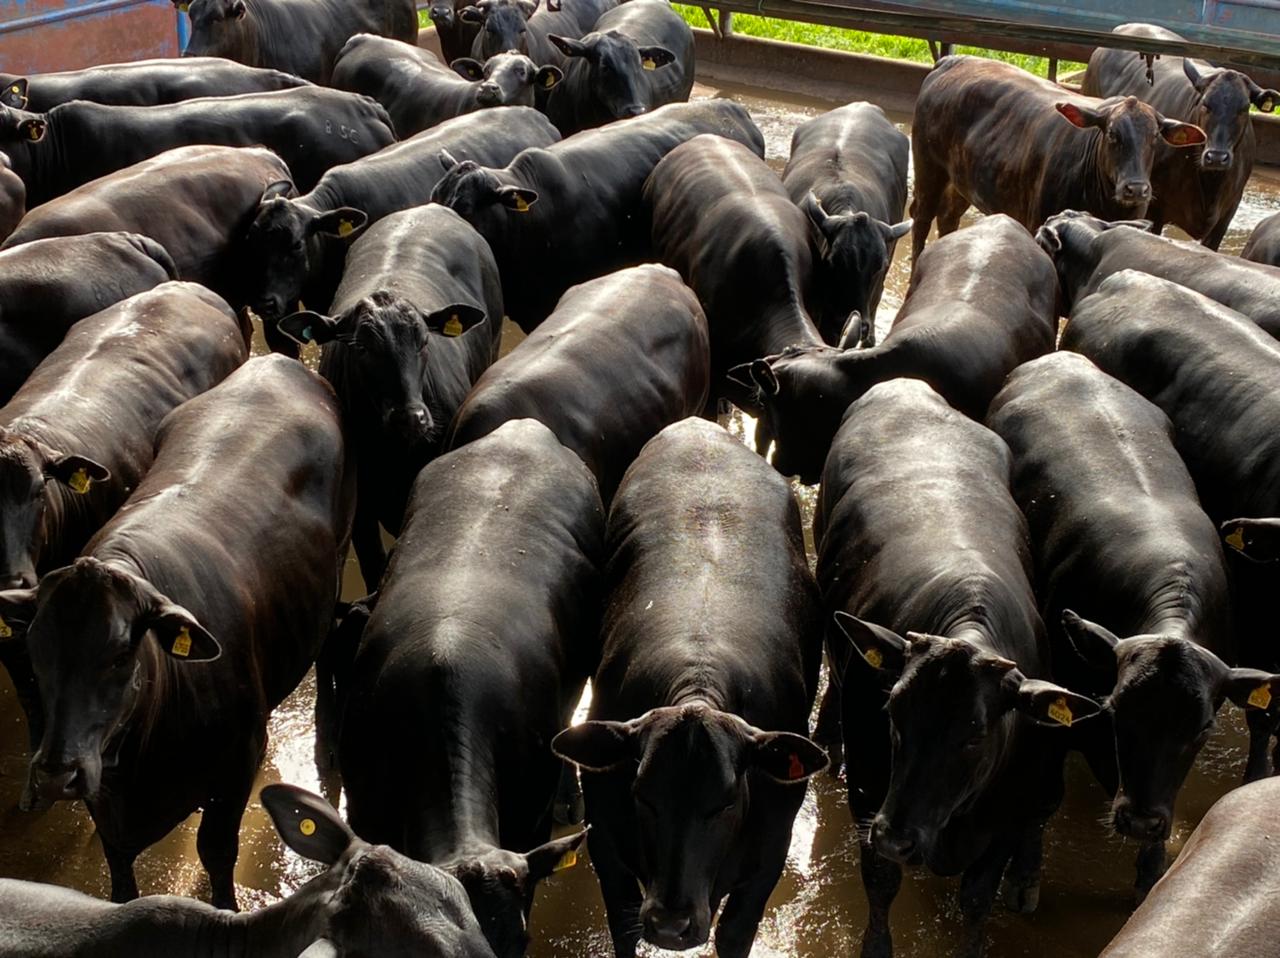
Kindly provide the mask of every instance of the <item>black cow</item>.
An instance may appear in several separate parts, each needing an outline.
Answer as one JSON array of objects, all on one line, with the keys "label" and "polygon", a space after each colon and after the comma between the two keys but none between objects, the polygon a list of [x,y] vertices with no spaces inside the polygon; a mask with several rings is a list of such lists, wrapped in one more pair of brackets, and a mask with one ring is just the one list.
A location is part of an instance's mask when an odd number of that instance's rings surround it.
[{"label": "black cow", "polygon": [[465,886],[483,930],[498,958],[517,958],[526,951],[528,916],[537,883],[572,860],[585,831],[551,841],[551,812],[562,765],[549,748],[550,739],[567,726],[599,655],[600,579],[605,514],[590,471],[539,422],[509,422],[489,435],[428,465],[417,479],[406,520],[354,662],[342,732],[341,764],[351,824],[359,834],[451,872]]},{"label": "black cow", "polygon": [[835,346],[851,313],[857,312],[862,320],[860,345],[875,345],[875,316],[896,244],[911,228],[911,220],[901,220],[907,194],[909,140],[875,104],[856,101],[801,124],[794,133],[783,183],[791,198],[809,217],[814,246],[818,253],[810,307],[826,342]]},{"label": "black cow", "polygon": [[1272,839],[1272,824],[1280,810],[1280,780],[1267,780],[1230,792],[1213,805],[1187,841],[1168,875],[1104,950],[1099,958],[1150,958],[1157,955],[1237,956],[1269,954],[1280,935],[1280,913],[1275,906],[1280,889],[1280,845]]},{"label": "black cow", "polygon": [[[811,281],[812,253],[806,219],[789,198],[781,182],[756,151],[718,136],[699,136],[671,151],[654,169],[644,186],[644,199],[652,226],[652,240],[659,259],[678,270],[705,306],[711,334],[712,397],[727,396],[742,406],[756,408],[749,395],[724,378],[726,371],[759,356],[776,354],[791,346],[818,346],[823,340],[805,308]],[[757,447],[763,454],[771,437],[765,428],[757,431]]]},{"label": "black cow", "polygon": [[113,304],[178,276],[173,260],[158,243],[142,235],[116,232],[89,233],[38,241],[0,252],[0,402],[7,402],[35,368],[57,346],[74,323]]},{"label": "black cow", "polygon": [[[358,33],[372,33],[416,44],[419,23],[414,0],[190,0],[190,39],[183,56],[222,57],[254,67],[277,69],[319,84],[328,84],[337,54],[348,39]],[[176,6],[185,6],[188,0],[174,0]]]},{"label": "black cow", "polygon": [[[219,297],[194,284],[165,283],[74,324],[65,338],[0,411],[0,589],[32,588],[39,573],[68,564],[136,487],[152,463],[156,433],[162,419],[176,406],[216,385],[248,358],[247,330]],[[9,668],[28,718],[33,750],[39,743],[41,719],[33,682],[20,643],[0,644],[0,661]]]},{"label": "black cow", "polygon": [[1258,223],[1251,232],[1240,255],[1243,259],[1262,264],[1280,267],[1280,214],[1272,214]]},{"label": "black cow", "polygon": [[444,121],[485,107],[534,105],[534,90],[549,89],[559,83],[562,71],[552,66],[538,67],[525,55],[512,52],[498,54],[482,64],[468,57],[455,58],[448,67],[434,53],[402,42],[368,34],[358,34],[345,44],[333,71],[332,86],[373,97],[387,109],[400,138],[418,133]]},{"label": "black cow", "polygon": [[1077,302],[1095,290],[1107,277],[1126,268],[1171,280],[1248,316],[1273,337],[1280,338],[1280,269],[1221,255],[1192,244],[1159,237],[1145,231],[1145,221],[1110,223],[1089,215],[1069,210],[1048,219],[1037,233],[1037,242],[1056,260],[1061,294],[1060,312],[1068,314]]},{"label": "black cow", "polygon": [[0,106],[0,148],[8,151],[15,171],[23,178],[31,206],[43,203],[84,184],[175,148],[198,144],[269,147],[285,160],[299,189],[309,190],[330,167],[356,160],[396,141],[389,115],[378,103],[364,96],[309,85],[302,88],[230,97],[212,97],[159,106],[128,107],[73,101],[39,115]]},{"label": "black cow", "polygon": [[436,32],[444,62],[451,63],[458,58],[470,56],[472,45],[479,25],[463,20],[459,15],[460,10],[469,5],[469,0],[429,0],[428,15]]},{"label": "black cow", "polygon": [[1055,679],[1078,692],[1106,699],[1109,721],[1088,723],[1077,741],[1106,789],[1115,796],[1110,819],[1118,833],[1141,842],[1136,889],[1141,899],[1162,873],[1176,795],[1210,732],[1224,697],[1247,707],[1259,688],[1280,692],[1280,676],[1230,666],[1236,659],[1227,571],[1217,528],[1201,509],[1191,477],[1173,445],[1173,425],[1159,408],[1076,353],[1061,351],[1017,368],[993,403],[987,424],[1007,441],[1013,456],[1012,491],[1028,520],[1038,574],[1040,609],[1049,630]]},{"label": "black cow", "polygon": [[594,679],[589,721],[563,732],[551,743],[558,754],[582,767],[593,864],[602,887],[616,958],[634,958],[640,936],[660,947],[685,950],[705,943],[723,901],[714,944],[720,958],[747,958],[766,904],[785,864],[791,831],[809,777],[827,766],[826,754],[804,736],[818,678],[822,625],[816,585],[807,563],[798,507],[786,482],[718,425],[693,417],[669,426],[649,442],[628,471],[612,504],[606,546],[608,583],[601,666]]},{"label": "black cow", "polygon": [[384,846],[372,846],[356,837],[323,798],[295,787],[275,784],[262,789],[261,798],[285,844],[305,858],[329,867],[286,899],[229,922],[224,914],[188,897],[156,896],[124,904],[111,904],[61,887],[0,879],[0,937],[9,958],[105,958],[127,955],[131,958],[163,958],[207,952],[230,958],[321,958],[374,954],[389,958],[493,958],[457,881],[438,869],[410,859]]},{"label": "black cow", "polygon": [[549,318],[481,377],[456,413],[445,448],[457,448],[490,433],[509,420],[527,418],[539,420],[583,460],[598,480],[601,498],[608,506],[623,474],[648,440],[669,424],[703,412],[709,390],[709,344],[706,318],[696,296],[672,269],[647,264],[614,273],[569,289]]},{"label": "black cow", "polygon": [[307,85],[306,81],[282,71],[258,69],[217,57],[180,59],[168,58],[99,65],[86,69],[46,73],[28,76],[0,73],[0,104],[39,113],[73,100],[83,100],[112,105],[146,106],[170,103],[202,97],[229,96],[286,89]]},{"label": "black cow", "polygon": [[846,752],[849,806],[859,827],[860,865],[870,910],[861,953],[866,958],[892,955],[889,910],[901,884],[901,865],[922,863],[939,875],[963,874],[960,897],[966,937],[962,955],[981,955],[985,921],[1006,868],[1010,907],[1031,912],[1038,904],[1043,828],[1061,800],[1062,784],[1050,738],[1037,723],[1070,725],[1100,710],[1092,701],[1048,682],[1049,651],[1030,582],[1032,569],[1026,522],[1009,492],[1010,454],[1002,439],[955,410],[924,381],[900,379],[875,386],[849,408],[825,464],[815,529],[817,572],[825,606],[836,613],[827,635],[835,660],[852,645],[840,682]]},{"label": "black cow", "polygon": [[353,244],[331,317],[311,312],[296,313],[281,321],[280,331],[298,341],[324,343],[319,371],[336,389],[356,466],[358,501],[353,539],[367,589],[377,589],[386,561],[378,524],[398,534],[414,479],[425,464],[439,452],[450,421],[474,383],[498,355],[503,315],[500,277],[492,254],[482,238],[451,209],[426,205],[384,217]]},{"label": "black cow", "polygon": [[970,56],[943,57],[923,81],[915,106],[912,123],[912,156],[914,164],[913,258],[919,256],[936,216],[940,236],[954,231],[970,204],[985,213],[1007,213],[1031,231],[1063,209],[1086,210],[1110,220],[1143,215],[1152,196],[1151,171],[1160,141],[1177,148],[1203,145],[1206,134],[1196,126],[1166,118],[1134,96],[1104,100],[1074,94],[1059,85],[1002,62]]},{"label": "black cow", "polygon": [[7,154],[0,152],[0,243],[10,235],[26,213],[26,189],[22,178],[13,172],[12,164]]},{"label": "black cow", "polygon": [[173,277],[206,285],[238,309],[247,302],[254,252],[244,237],[264,190],[271,184],[289,180],[289,171],[283,160],[268,150],[210,146],[193,146],[173,150],[94,181],[30,212],[0,249],[11,249],[42,238],[128,230],[150,238],[172,257]]},{"label": "black cow", "polygon": [[642,193],[647,176],[667,153],[698,134],[713,133],[737,140],[763,157],[763,137],[744,107],[729,100],[717,99],[681,104],[671,104],[644,115],[582,132],[549,147],[525,149],[504,168],[485,168],[474,162],[455,162],[434,189],[431,200],[450,206],[470,221],[492,246],[503,277],[505,299],[510,317],[528,332],[549,315],[562,293],[574,285],[650,258],[650,231],[645,220]]},{"label": "black cow", "polygon": [[35,589],[0,591],[0,608],[10,639],[24,636],[43,706],[44,736],[31,761],[26,803],[83,799],[94,818],[111,873],[113,901],[127,901],[139,895],[132,865],[137,855],[201,807],[197,851],[210,877],[214,906],[235,908],[234,873],[240,823],[265,748],[267,717],[306,675],[328,631],[352,512],[338,405],[328,385],[291,358],[268,357],[249,361],[218,386],[169,413],[158,432],[154,464],[122,509],[102,528],[72,565],[47,573]]},{"label": "black cow", "polygon": [[736,375],[749,374],[763,408],[764,426],[777,443],[774,464],[785,474],[797,474],[806,483],[817,482],[832,439],[848,406],[876,383],[902,376],[926,380],[960,411],[980,420],[1011,369],[1053,349],[1056,330],[1054,266],[1026,231],[1007,216],[991,216],[934,244],[940,252],[924,252],[915,265],[907,296],[886,339],[875,348],[858,350],[821,346],[790,350],[753,363]]},{"label": "black cow", "polygon": [[546,96],[546,111],[563,135],[603,125],[615,120],[640,115],[667,103],[687,101],[694,82],[694,41],[691,28],[666,0],[631,0],[603,13],[581,40],[552,34],[547,39],[566,57],[565,82]]},{"label": "black cow", "polygon": [[348,245],[363,227],[388,214],[428,203],[435,185],[445,172],[440,160],[441,151],[483,163],[505,163],[526,147],[551,145],[560,137],[544,115],[527,106],[486,110],[456,118],[356,162],[331,170],[309,194],[291,200],[289,183],[283,180],[262,191],[245,243],[255,263],[249,275],[251,305],[269,327],[303,301],[308,308],[328,311],[341,277]]},{"label": "black cow", "polygon": [[[1176,225],[1211,249],[1218,249],[1239,204],[1255,163],[1256,146],[1250,107],[1270,113],[1280,101],[1280,92],[1264,89],[1240,71],[1214,68],[1202,61],[1162,54],[1149,64],[1144,55],[1117,48],[1100,47],[1093,52],[1081,84],[1083,94],[1098,97],[1132,96],[1152,105],[1163,116],[1196,124],[1206,133],[1203,150],[1158,149],[1151,175],[1152,197],[1146,213],[1156,234],[1168,223]],[[1114,34],[1183,42],[1185,38],[1163,27],[1140,22],[1115,27]]]},{"label": "black cow", "polygon": [[472,56],[482,62],[499,53],[511,50],[526,54],[538,65],[564,66],[564,57],[557,46],[547,38],[552,35],[568,38],[579,38],[592,30],[595,23],[604,13],[618,5],[618,0],[562,0],[542,7],[541,0],[478,0],[473,6],[464,7],[459,14],[462,19],[478,27],[471,49]]},{"label": "black cow", "polygon": [[[1275,557],[1268,533],[1280,511],[1280,399],[1272,388],[1280,372],[1280,351],[1270,337],[1242,315],[1167,280],[1132,271],[1121,271],[1103,282],[1096,293],[1076,305],[1060,346],[1082,353],[1158,405],[1173,422],[1175,444],[1194,480],[1206,513],[1223,527],[1234,588],[1235,635],[1240,637],[1239,656],[1244,663],[1280,672],[1280,650],[1271,639],[1276,588],[1275,565],[1255,565],[1246,559]],[[1277,724],[1276,708],[1246,711],[1251,734],[1246,781],[1268,774],[1265,747]]]}]

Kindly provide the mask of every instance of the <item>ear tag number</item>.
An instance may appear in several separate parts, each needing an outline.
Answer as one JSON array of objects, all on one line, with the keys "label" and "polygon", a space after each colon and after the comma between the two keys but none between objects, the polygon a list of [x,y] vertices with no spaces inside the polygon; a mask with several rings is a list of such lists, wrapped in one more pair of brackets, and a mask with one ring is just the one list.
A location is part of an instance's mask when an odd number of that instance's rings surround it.
[{"label": "ear tag number", "polygon": [[173,643],[171,650],[173,655],[180,657],[188,657],[190,653],[192,645],[192,640],[187,627],[184,626],[179,632]]},{"label": "ear tag number", "polygon": [[1058,697],[1047,709],[1047,716],[1064,727],[1069,727],[1072,725],[1074,716],[1064,697]]},{"label": "ear tag number", "polygon": [[462,324],[457,314],[453,314],[443,326],[442,331],[445,336],[454,337],[461,335],[463,331]]},{"label": "ear tag number", "polygon": [[1247,700],[1248,705],[1263,710],[1268,709],[1271,703],[1272,695],[1269,683],[1264,683],[1252,691]]},{"label": "ear tag number", "polygon": [[90,487],[91,481],[88,476],[86,469],[82,467],[74,472],[68,479],[67,484],[72,490],[78,494],[84,494],[88,492]]},{"label": "ear tag number", "polygon": [[1224,539],[1225,543],[1235,550],[1243,553],[1246,548],[1244,533],[1244,527],[1242,526],[1237,528]]},{"label": "ear tag number", "polygon": [[883,655],[877,648],[870,648],[865,651],[863,656],[866,662],[874,668],[879,669],[881,668],[884,660]]},{"label": "ear tag number", "polygon": [[316,829],[316,823],[310,818],[303,818],[299,824],[299,830],[303,836],[309,837],[315,833]]},{"label": "ear tag number", "polygon": [[560,872],[572,868],[577,864],[578,858],[577,851],[573,849],[566,851],[553,869],[553,873]]}]

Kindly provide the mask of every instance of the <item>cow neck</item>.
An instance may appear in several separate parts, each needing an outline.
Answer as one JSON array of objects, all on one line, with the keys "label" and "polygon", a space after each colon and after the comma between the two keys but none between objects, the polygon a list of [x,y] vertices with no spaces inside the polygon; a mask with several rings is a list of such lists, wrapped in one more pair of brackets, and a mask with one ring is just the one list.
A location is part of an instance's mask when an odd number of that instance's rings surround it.
[{"label": "cow neck", "polygon": [[468,721],[456,721],[440,731],[446,742],[433,759],[446,765],[443,774],[431,774],[435,787],[427,789],[418,805],[420,818],[410,826],[410,853],[421,860],[443,865],[474,857],[486,850],[500,847],[499,811],[498,806],[497,755],[490,722],[473,718]]},{"label": "cow neck", "polygon": [[1083,185],[1082,194],[1076,198],[1067,198],[1068,208],[1074,207],[1091,212],[1095,206],[1088,201],[1095,196],[1108,213],[1113,212],[1114,202],[1115,186],[1104,173],[1101,158],[1105,145],[1105,136],[1102,130],[1091,128],[1085,132],[1087,137],[1080,165],[1081,175],[1078,181]]},{"label": "cow neck", "polygon": [[288,898],[262,909],[243,913],[219,912],[226,926],[226,958],[295,958],[325,933],[327,922],[326,908],[340,883],[343,870],[335,868],[312,880]]},{"label": "cow neck", "polygon": [[764,333],[764,339],[758,351],[761,355],[770,356],[780,354],[790,347],[817,347],[825,344],[815,324],[802,305],[794,289],[787,301],[776,308],[765,313],[754,327]]},{"label": "cow neck", "polygon": [[1198,628],[1204,619],[1202,603],[1193,588],[1190,571],[1185,568],[1178,568],[1161,587],[1147,599],[1138,634],[1166,636],[1201,644],[1197,639]]}]

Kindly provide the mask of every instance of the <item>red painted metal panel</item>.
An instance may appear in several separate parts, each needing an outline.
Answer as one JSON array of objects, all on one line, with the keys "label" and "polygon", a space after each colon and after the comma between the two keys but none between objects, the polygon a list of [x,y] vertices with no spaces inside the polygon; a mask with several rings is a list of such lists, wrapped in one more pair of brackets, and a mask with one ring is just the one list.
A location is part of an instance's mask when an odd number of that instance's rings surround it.
[{"label": "red painted metal panel", "polygon": [[0,70],[12,73],[32,73],[81,68],[103,63],[128,61],[152,57],[175,56],[179,54],[176,13],[170,0],[4,0],[0,5]]}]

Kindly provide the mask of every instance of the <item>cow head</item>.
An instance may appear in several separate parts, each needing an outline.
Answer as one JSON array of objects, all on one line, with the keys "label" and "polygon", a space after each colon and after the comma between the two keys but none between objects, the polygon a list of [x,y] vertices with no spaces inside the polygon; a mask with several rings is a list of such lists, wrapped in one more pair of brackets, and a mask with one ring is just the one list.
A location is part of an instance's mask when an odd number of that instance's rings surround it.
[{"label": "cow head", "polygon": [[35,151],[42,150],[48,128],[48,123],[45,115],[28,112],[23,109],[0,105],[0,151],[8,154],[14,171],[28,184],[33,164]]},{"label": "cow head", "polygon": [[1251,121],[1249,115],[1251,104],[1263,112],[1272,112],[1280,98],[1278,91],[1262,88],[1249,77],[1235,70],[1210,68],[1204,71],[1198,62],[1189,58],[1183,58],[1183,68],[1187,79],[1194,87],[1198,97],[1191,119],[1205,132],[1206,142],[1198,163],[1204,170],[1224,170],[1230,168]]},{"label": "cow head", "polygon": [[456,20],[456,16],[454,0],[432,0],[428,9],[429,17],[437,31],[445,31],[454,27]]},{"label": "cow head", "polygon": [[529,944],[528,921],[537,884],[555,872],[572,866],[577,861],[577,851],[588,833],[582,830],[574,834],[550,841],[524,854],[496,848],[487,849],[467,859],[442,866],[460,881],[466,891],[479,924],[497,958],[522,958]]},{"label": "cow head", "polygon": [[562,80],[562,72],[555,66],[538,66],[526,56],[514,50],[492,56],[483,64],[474,59],[465,57],[454,60],[450,67],[464,78],[476,83],[474,90],[476,103],[481,107],[511,106],[515,105],[534,106],[535,90],[551,90]]},{"label": "cow head", "polygon": [[[270,785],[261,790],[261,799],[284,843],[304,858],[329,866],[327,870],[278,906],[292,917],[289,927],[309,927],[317,938],[298,958],[494,958],[469,907],[466,894],[459,882],[440,868],[410,859],[388,847],[362,842],[321,797],[290,785]],[[278,940],[263,944],[278,951]]]},{"label": "cow head", "polygon": [[321,212],[292,199],[294,189],[291,181],[283,180],[267,186],[245,239],[248,249],[247,261],[259,271],[250,305],[265,320],[273,322],[295,309],[310,277],[323,266],[321,243],[336,240],[352,241],[368,223],[365,212],[347,207]]},{"label": "cow head", "polygon": [[25,110],[28,104],[29,83],[27,78],[14,75],[0,74],[0,105],[20,110]]},{"label": "cow head", "polygon": [[479,227],[481,222],[496,213],[525,214],[537,200],[539,195],[533,190],[503,184],[495,172],[469,160],[459,162],[446,151],[442,151],[439,159],[446,172],[433,189],[431,201],[451,208],[474,226],[483,235],[493,235]]},{"label": "cow head", "polygon": [[1280,675],[1228,666],[1215,654],[1183,639],[1156,634],[1121,639],[1103,627],[1066,610],[1062,622],[1064,631],[1077,653],[1088,665],[1114,678],[1113,689],[1106,702],[1114,724],[1120,787],[1112,807],[1112,820],[1117,833],[1145,842],[1164,841],[1169,837],[1177,793],[1214,726],[1216,712],[1226,697],[1242,707],[1269,709],[1280,692]]},{"label": "cow head", "polygon": [[775,438],[774,467],[784,476],[798,476],[805,485],[818,483],[825,460],[847,406],[877,382],[876,351],[847,348],[857,341],[862,326],[860,316],[846,331],[839,346],[794,347],[780,354],[730,369],[729,378],[753,391],[752,407],[759,413],[766,434]]},{"label": "cow head", "polygon": [[24,589],[33,587],[45,542],[44,518],[54,486],[60,486],[71,494],[87,494],[93,484],[110,479],[110,473],[105,467],[85,457],[61,453],[31,437],[0,427],[0,589]]},{"label": "cow head", "polygon": [[469,304],[454,304],[429,313],[387,291],[380,291],[361,300],[337,318],[306,311],[293,314],[280,321],[278,330],[298,342],[339,343],[341,371],[336,378],[341,400],[355,422],[377,424],[377,441],[391,443],[394,448],[424,457],[433,451],[448,424],[430,400],[432,385],[426,371],[429,352],[441,339],[460,336],[485,323],[485,311]]},{"label": "cow head", "polygon": [[1069,315],[1080,289],[1091,279],[1102,251],[1093,248],[1096,237],[1113,228],[1125,226],[1148,231],[1152,224],[1147,220],[1107,221],[1086,212],[1067,210],[1050,217],[1038,230],[1035,237],[1038,245],[1053,259],[1059,277],[1059,315]]},{"label": "cow head", "polygon": [[810,191],[800,205],[810,221],[825,280],[828,313],[847,316],[856,311],[865,322],[857,341],[868,345],[875,344],[871,318],[873,296],[882,288],[897,241],[911,231],[912,223],[910,219],[892,225],[876,219],[863,211],[831,214],[825,210],[816,194]]},{"label": "cow head", "polygon": [[968,639],[909,633],[905,638],[886,628],[837,611],[834,619],[862,660],[849,668],[871,667],[890,688],[888,700],[892,763],[887,796],[872,824],[871,841],[880,855],[899,863],[915,863],[930,858],[940,833],[986,786],[1002,760],[1018,713],[1046,726],[1067,726],[1097,714],[1101,708],[1093,701],[1048,682],[1026,678],[1014,662],[983,649]]},{"label": "cow head", "polygon": [[480,25],[481,29],[476,40],[481,58],[487,59],[505,51],[513,51],[524,54],[528,54],[527,33],[527,22],[537,10],[540,0],[479,0],[475,5],[464,7],[458,15],[465,22]]},{"label": "cow head", "polygon": [[0,592],[0,613],[9,634],[26,634],[30,659],[43,702],[44,735],[31,761],[26,805],[63,799],[95,799],[99,792],[104,761],[117,734],[144,705],[141,694],[147,682],[163,672],[159,660],[165,656],[182,665],[210,661],[222,654],[219,644],[192,615],[134,572],[83,556],[72,565],[46,574],[36,588]]},{"label": "cow head", "polygon": [[1200,145],[1205,142],[1205,134],[1199,127],[1165,118],[1148,105],[1131,96],[1100,101],[1068,101],[1055,104],[1056,111],[1078,129],[1095,132],[1097,139],[1093,154],[1098,175],[1114,188],[1113,201],[1120,206],[1144,211],[1152,196],[1150,177],[1158,142],[1181,148]]},{"label": "cow head", "polygon": [[190,0],[188,11],[190,22],[190,34],[187,46],[183,52],[184,56],[217,56],[252,64],[257,62],[257,37],[254,19],[250,17],[246,0]]},{"label": "cow head", "polygon": [[648,72],[667,68],[675,62],[675,54],[662,46],[640,46],[631,38],[615,29],[604,32],[593,32],[579,39],[550,35],[546,38],[568,58],[581,58],[587,64],[588,82],[585,88],[602,111],[606,121],[637,116],[647,112],[651,105]]},{"label": "cow head", "polygon": [[745,832],[753,782],[762,778],[799,787],[828,763],[825,752],[806,737],[791,732],[763,732],[735,716],[700,704],[659,708],[629,722],[589,721],[561,732],[551,743],[556,754],[588,771],[597,772],[623,767],[634,776],[631,786],[642,868],[643,903],[639,914],[645,940],[667,949],[689,949],[707,942],[717,901],[720,865],[749,835]]}]

